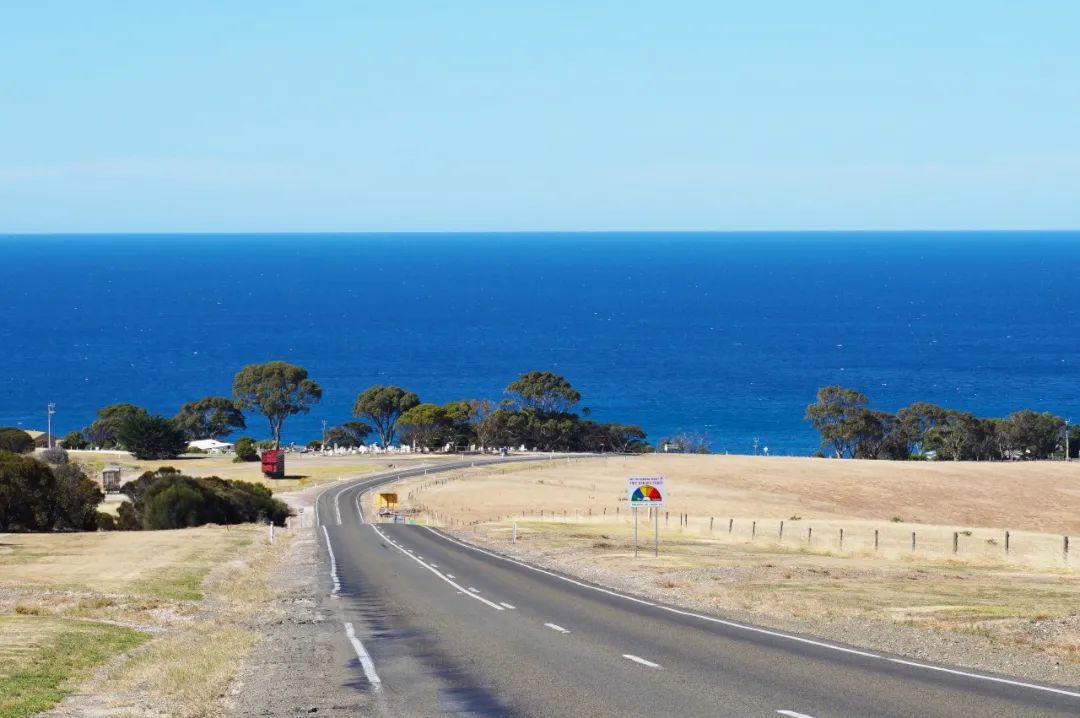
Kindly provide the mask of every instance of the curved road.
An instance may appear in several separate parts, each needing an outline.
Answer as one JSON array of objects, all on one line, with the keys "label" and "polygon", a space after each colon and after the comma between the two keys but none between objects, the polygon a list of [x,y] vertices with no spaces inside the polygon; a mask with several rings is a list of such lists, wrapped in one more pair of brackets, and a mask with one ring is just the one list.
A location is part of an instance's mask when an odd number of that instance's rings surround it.
[{"label": "curved road", "polygon": [[[665,716],[1080,716],[1080,691],[949,669],[722,620],[627,596],[514,561],[463,543],[422,525],[367,524],[357,496],[380,483],[425,472],[421,467],[332,486],[315,500],[326,568],[326,589],[335,599],[343,626],[338,654],[373,715]],[[471,460],[427,468],[428,473],[451,470],[472,464]]]}]

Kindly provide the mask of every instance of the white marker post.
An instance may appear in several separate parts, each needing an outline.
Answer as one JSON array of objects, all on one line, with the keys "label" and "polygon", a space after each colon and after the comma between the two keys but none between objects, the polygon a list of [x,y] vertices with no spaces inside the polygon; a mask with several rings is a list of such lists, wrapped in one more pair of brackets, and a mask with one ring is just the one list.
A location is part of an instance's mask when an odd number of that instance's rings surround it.
[{"label": "white marker post", "polygon": [[646,506],[652,509],[655,518],[654,533],[654,556],[658,557],[659,533],[659,509],[665,505],[666,493],[663,477],[632,477],[627,479],[627,493],[629,506],[634,509],[635,519],[635,558],[638,552],[637,533],[638,528],[637,519],[637,509],[641,506]]}]

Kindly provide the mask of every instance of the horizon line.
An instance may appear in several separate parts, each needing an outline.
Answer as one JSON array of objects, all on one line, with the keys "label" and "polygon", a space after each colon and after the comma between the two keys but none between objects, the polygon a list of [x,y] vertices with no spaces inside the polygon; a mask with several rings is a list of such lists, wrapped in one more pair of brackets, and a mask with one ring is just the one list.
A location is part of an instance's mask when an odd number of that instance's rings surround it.
[{"label": "horizon line", "polygon": [[875,234],[882,235],[915,234],[1061,234],[1080,233],[1080,227],[1074,228],[977,228],[955,229],[916,228],[906,229],[716,229],[675,230],[653,229],[642,230],[622,229],[580,230],[573,229],[545,230],[541,229],[489,230],[447,229],[442,230],[246,230],[120,231],[0,231],[0,239],[11,237],[129,237],[228,236],[232,237],[316,235],[323,236],[417,236],[461,235],[501,236],[512,235],[528,236],[545,235],[778,235],[805,234]]}]

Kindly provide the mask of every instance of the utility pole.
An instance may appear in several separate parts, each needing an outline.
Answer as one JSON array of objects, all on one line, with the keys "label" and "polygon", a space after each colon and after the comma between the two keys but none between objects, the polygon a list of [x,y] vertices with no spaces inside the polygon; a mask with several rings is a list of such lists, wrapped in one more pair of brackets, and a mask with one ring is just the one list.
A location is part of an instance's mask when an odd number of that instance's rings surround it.
[{"label": "utility pole", "polygon": [[51,420],[54,413],[55,415],[55,403],[50,402],[47,406],[47,447],[51,449],[52,447],[52,443]]},{"label": "utility pole", "polygon": [[1070,442],[1070,435],[1069,428],[1070,420],[1066,418],[1065,423],[1066,444],[1065,449],[1065,460],[1067,463],[1070,459],[1070,455],[1069,451],[1070,447],[1069,440]]},{"label": "utility pole", "polygon": [[326,447],[326,434],[328,421],[324,419],[321,423],[322,423],[322,447],[324,451]]}]

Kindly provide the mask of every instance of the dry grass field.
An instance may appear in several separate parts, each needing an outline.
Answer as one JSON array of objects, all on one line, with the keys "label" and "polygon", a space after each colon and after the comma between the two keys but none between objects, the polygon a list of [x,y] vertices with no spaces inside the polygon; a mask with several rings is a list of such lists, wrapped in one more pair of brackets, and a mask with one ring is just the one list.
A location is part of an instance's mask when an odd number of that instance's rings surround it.
[{"label": "dry grass field", "polygon": [[237,660],[255,642],[255,635],[244,628],[244,620],[265,601],[272,566],[288,540],[286,532],[270,547],[263,526],[207,527],[177,531],[62,534],[0,534],[0,717],[25,716],[55,704],[94,673],[98,678],[79,692],[86,714],[100,708],[129,715],[206,715],[229,682]]},{"label": "dry grass field", "polygon": [[[258,462],[234,463],[232,455],[190,455],[164,461],[139,461],[126,452],[86,451],[72,451],[68,454],[85,469],[92,478],[98,478],[102,468],[108,464],[121,465],[123,481],[134,479],[146,471],[152,471],[164,466],[170,466],[190,476],[217,476],[221,478],[247,481],[261,484],[275,491],[287,491],[313,484],[371,472],[383,467],[383,460],[359,455],[323,456],[312,454],[289,454],[286,459],[286,479],[268,479],[263,476]],[[402,459],[393,458],[402,461],[412,460],[412,456]]]},{"label": "dry grass field", "polygon": [[[1008,464],[842,461],[800,458],[654,455],[549,462],[472,470],[446,480],[421,478],[397,484],[406,503],[421,510],[420,519],[466,531],[473,539],[596,580],[622,585],[658,598],[778,625],[794,620],[812,625],[851,620],[939,629],[982,637],[1002,645],[1029,647],[1080,663],[1080,544],[1066,560],[1062,552],[1062,535],[1080,536],[1080,464],[1040,462]],[[665,476],[669,503],[659,512],[661,557],[652,558],[653,524],[644,510],[639,518],[641,556],[633,556],[633,524],[626,508],[626,477]],[[513,523],[517,524],[518,544],[510,546]],[[1010,532],[1010,551],[1005,554],[1005,530]],[[918,534],[915,551],[911,547],[911,532]]]}]

